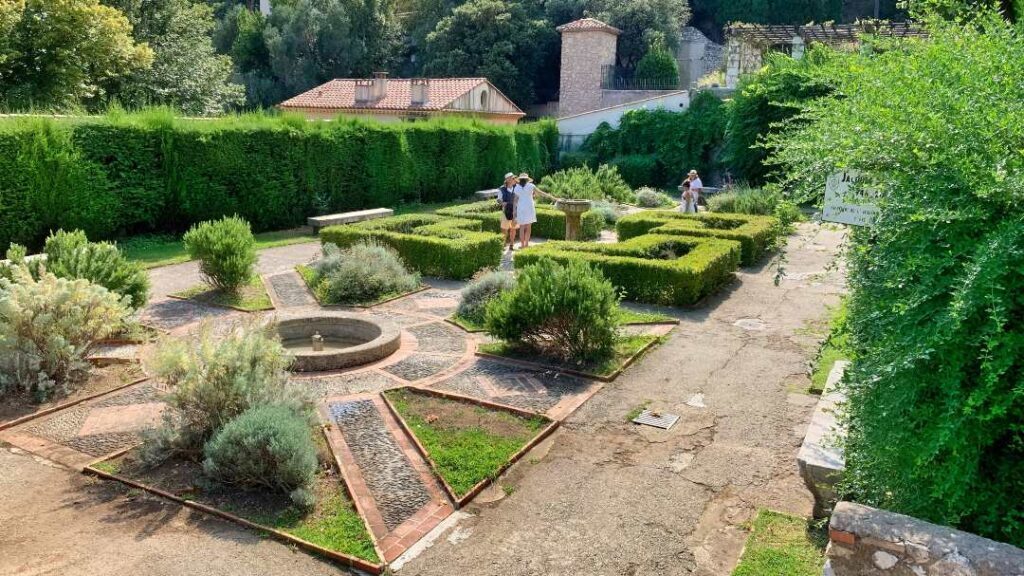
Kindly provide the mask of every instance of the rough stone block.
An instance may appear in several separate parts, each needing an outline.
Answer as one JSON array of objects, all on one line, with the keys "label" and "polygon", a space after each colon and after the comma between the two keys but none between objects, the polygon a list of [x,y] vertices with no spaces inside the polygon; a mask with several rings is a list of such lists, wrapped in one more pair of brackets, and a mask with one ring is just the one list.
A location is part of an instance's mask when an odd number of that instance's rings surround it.
[{"label": "rough stone block", "polygon": [[829,374],[825,389],[816,407],[797,458],[798,467],[805,482],[815,498],[815,515],[819,517],[826,516],[837,498],[834,486],[840,480],[845,467],[844,451],[838,444],[845,436],[845,430],[836,419],[836,410],[845,400],[845,396],[836,389],[849,363],[845,361],[837,361]]}]

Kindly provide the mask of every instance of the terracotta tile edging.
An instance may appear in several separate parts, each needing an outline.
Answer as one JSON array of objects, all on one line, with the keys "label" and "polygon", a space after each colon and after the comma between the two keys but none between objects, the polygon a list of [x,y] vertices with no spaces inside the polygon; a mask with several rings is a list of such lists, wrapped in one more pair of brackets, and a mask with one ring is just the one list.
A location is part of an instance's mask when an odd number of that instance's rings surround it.
[{"label": "terracotta tile edging", "polygon": [[314,553],[343,564],[376,575],[382,574],[385,569],[385,564],[374,564],[350,555],[328,549],[280,530],[262,525],[211,506],[179,497],[164,490],[114,474],[97,469],[94,465],[119,455],[115,454],[101,459],[83,468],[83,473],[107,480],[115,481],[171,501],[188,508],[229,521],[244,527],[266,533],[287,544],[292,544],[308,552]]},{"label": "terracotta tile edging", "polygon": [[538,363],[509,357],[478,350],[474,352],[476,356],[504,362],[537,370],[552,371],[608,383],[612,382],[645,353],[654,346],[660,343],[661,336],[655,336],[653,339],[630,356],[614,371],[606,376],[557,366],[550,364]]},{"label": "terracotta tile edging", "polygon": [[4,423],[0,423],[0,431],[20,425],[37,418],[49,415],[55,412],[117,392],[151,379],[148,374],[133,381],[116,387],[106,391],[100,392],[72,401],[26,415]]},{"label": "terracotta tile edging", "polygon": [[548,425],[518,450],[490,476],[480,481],[467,491],[463,496],[459,497],[440,473],[436,463],[384,392],[380,393],[381,398],[403,430],[423,457],[429,464],[434,475],[446,490],[456,509],[463,507],[539,443],[545,439],[559,426],[559,422],[542,414],[538,414],[505,405],[485,401],[471,397],[428,389],[412,387],[404,387],[387,391],[409,390],[416,393],[438,397],[453,401],[463,402],[531,418],[541,418],[548,421]]}]

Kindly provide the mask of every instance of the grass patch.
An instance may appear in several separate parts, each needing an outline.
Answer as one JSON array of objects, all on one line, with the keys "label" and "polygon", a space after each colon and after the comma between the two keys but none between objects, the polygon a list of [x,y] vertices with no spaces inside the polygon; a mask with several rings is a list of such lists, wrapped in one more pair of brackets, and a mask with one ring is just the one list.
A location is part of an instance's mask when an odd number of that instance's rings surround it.
[{"label": "grass patch", "polygon": [[651,400],[645,400],[642,404],[638,405],[632,409],[628,412],[625,419],[627,423],[631,423],[635,418],[639,417],[642,412],[647,409],[650,404],[651,404]]},{"label": "grass patch", "polygon": [[824,562],[824,552],[827,541],[824,525],[818,525],[801,518],[761,509],[750,525],[751,532],[747,540],[744,552],[731,576],[820,576]]},{"label": "grass patch", "polygon": [[116,462],[110,461],[104,461],[92,465],[92,469],[93,468],[102,472],[113,475],[117,475],[120,470],[120,466]]},{"label": "grass patch", "polygon": [[610,357],[599,360],[580,362],[569,362],[547,357],[539,356],[535,350],[530,349],[504,342],[481,344],[478,349],[485,353],[520,360],[525,360],[556,369],[567,369],[593,376],[600,378],[609,378],[624,366],[628,360],[652,342],[659,341],[661,337],[650,335],[630,335],[619,337],[616,342],[614,352]]},{"label": "grass patch", "polygon": [[636,311],[620,306],[617,310],[617,317],[620,325],[662,323],[678,323],[677,319],[666,315],[656,313]]},{"label": "grass patch", "polygon": [[475,321],[458,315],[459,314],[454,314],[447,319],[469,332],[482,332],[486,331],[484,324]]},{"label": "grass patch", "polygon": [[844,302],[832,311],[829,323],[829,333],[822,345],[814,362],[814,366],[811,376],[811,384],[809,392],[818,394],[822,393],[826,385],[828,376],[835,362],[841,360],[849,360],[853,357],[845,327],[846,321],[846,306]]},{"label": "grass patch", "polygon": [[549,422],[541,417],[525,417],[502,411],[399,389],[385,392],[389,400],[429,454],[438,474],[447,482],[457,497],[462,497],[481,481],[494,478],[511,457],[541,431]]},{"label": "grass patch", "polygon": [[347,554],[376,563],[381,562],[374,548],[373,542],[361,518],[350,503],[339,490],[318,494],[318,501],[314,510],[307,514],[294,507],[290,507],[275,515],[259,516],[249,518],[254,522],[283,531],[322,547]]},{"label": "grass patch", "polygon": [[[145,268],[150,268],[186,262],[191,260],[179,236],[163,234],[150,234],[126,238],[116,242],[128,260],[141,262]],[[257,250],[300,243],[316,242],[317,238],[308,227],[254,234]]]},{"label": "grass patch", "polygon": [[253,276],[249,283],[243,286],[236,292],[227,292],[212,288],[205,284],[200,284],[180,292],[172,294],[173,297],[192,300],[208,304],[236,309],[248,312],[274,309],[273,305],[261,278],[257,276]]}]

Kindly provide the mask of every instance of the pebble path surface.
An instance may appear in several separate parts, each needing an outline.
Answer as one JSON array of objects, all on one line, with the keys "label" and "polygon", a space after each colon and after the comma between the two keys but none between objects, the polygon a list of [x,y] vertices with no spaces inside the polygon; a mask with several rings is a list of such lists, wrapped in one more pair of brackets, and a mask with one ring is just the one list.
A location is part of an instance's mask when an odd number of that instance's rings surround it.
[{"label": "pebble path surface", "polygon": [[388,429],[380,413],[372,401],[368,400],[330,403],[329,411],[349,447],[388,530],[393,530],[430,502],[431,498],[419,475],[412,466]]},{"label": "pebble path surface", "polygon": [[298,274],[292,272],[271,276],[267,279],[280,304],[285,307],[292,307],[309,306],[316,303],[313,297]]}]

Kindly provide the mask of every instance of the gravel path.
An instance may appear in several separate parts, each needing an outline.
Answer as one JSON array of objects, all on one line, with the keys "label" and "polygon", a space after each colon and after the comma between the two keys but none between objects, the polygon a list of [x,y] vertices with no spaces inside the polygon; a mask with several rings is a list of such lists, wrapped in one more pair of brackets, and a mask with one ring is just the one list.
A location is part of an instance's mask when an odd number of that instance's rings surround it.
[{"label": "gravel path", "polygon": [[419,475],[412,466],[388,429],[380,413],[371,400],[361,400],[352,402],[332,403],[329,408],[331,415],[345,439],[362,474],[389,531],[394,529],[430,502],[430,496]]}]

